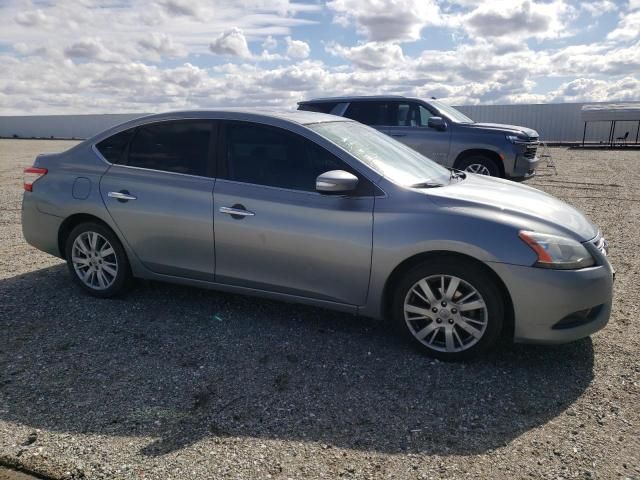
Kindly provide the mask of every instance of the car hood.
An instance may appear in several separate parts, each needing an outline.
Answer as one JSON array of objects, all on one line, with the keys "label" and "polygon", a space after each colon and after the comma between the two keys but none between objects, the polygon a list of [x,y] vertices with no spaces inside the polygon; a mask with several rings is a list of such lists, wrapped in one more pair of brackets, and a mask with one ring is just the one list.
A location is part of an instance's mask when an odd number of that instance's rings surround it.
[{"label": "car hood", "polygon": [[449,208],[472,209],[485,215],[497,219],[506,219],[524,229],[536,229],[542,233],[564,234],[582,242],[591,240],[598,234],[598,228],[578,210],[562,201],[544,192],[528,186],[506,180],[472,174],[468,174],[465,179],[444,187],[424,190],[437,204]]},{"label": "car hood", "polygon": [[490,130],[499,132],[503,132],[506,134],[517,134],[524,135],[530,138],[538,138],[539,136],[538,132],[532,129],[526,127],[502,124],[486,123],[477,123],[465,124],[466,127],[474,129]]}]

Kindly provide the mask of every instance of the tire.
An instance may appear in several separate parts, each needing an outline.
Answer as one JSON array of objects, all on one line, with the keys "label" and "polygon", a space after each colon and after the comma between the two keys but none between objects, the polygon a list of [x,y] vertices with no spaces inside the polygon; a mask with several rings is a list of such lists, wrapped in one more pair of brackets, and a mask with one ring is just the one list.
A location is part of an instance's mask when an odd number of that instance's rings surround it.
[{"label": "tire", "polygon": [[472,155],[462,159],[459,163],[457,169],[473,173],[477,173],[482,175],[486,175],[494,177],[502,177],[498,164],[492,159],[488,157],[480,155]]},{"label": "tire", "polygon": [[122,244],[110,229],[98,223],[88,222],[76,226],[68,235],[65,246],[65,254],[68,268],[75,283],[88,293],[99,298],[108,298],[122,293],[130,278],[130,266]]},{"label": "tire", "polygon": [[[456,258],[444,257],[419,264],[408,271],[400,280],[395,289],[392,306],[393,320],[396,328],[426,355],[449,361],[457,361],[472,358],[493,347],[499,339],[504,323],[504,303],[501,291],[492,278],[479,266]],[[443,282],[445,296],[441,295]],[[429,288],[427,292],[424,287],[424,281]],[[452,295],[449,289],[456,287]]]}]

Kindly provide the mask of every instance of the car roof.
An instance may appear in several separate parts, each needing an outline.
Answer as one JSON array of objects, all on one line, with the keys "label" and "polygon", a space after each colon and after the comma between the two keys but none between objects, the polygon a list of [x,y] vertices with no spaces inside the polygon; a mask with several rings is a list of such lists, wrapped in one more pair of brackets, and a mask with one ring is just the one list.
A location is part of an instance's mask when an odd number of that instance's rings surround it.
[{"label": "car roof", "polygon": [[332,121],[348,121],[348,119],[322,113],[294,110],[290,111],[284,110],[253,109],[241,108],[231,108],[227,109],[217,109],[195,110],[173,111],[157,114],[146,115],[135,120],[139,120],[152,121],[170,119],[217,119],[240,120],[258,120],[261,118],[274,118],[283,120],[302,125]]},{"label": "car roof", "polygon": [[211,119],[245,121],[270,124],[285,123],[291,123],[298,124],[303,126],[313,124],[327,122],[353,122],[349,119],[322,113],[293,110],[293,111],[238,108],[230,109],[213,109],[173,111],[142,116],[114,126],[86,140],[89,144],[99,139],[105,138],[117,132],[149,123],[173,120],[199,120]]},{"label": "car roof", "polygon": [[396,100],[421,100],[421,99],[409,97],[398,95],[373,95],[371,96],[352,96],[330,97],[324,97],[301,101],[297,104],[301,105],[313,103],[338,102],[365,101]]}]

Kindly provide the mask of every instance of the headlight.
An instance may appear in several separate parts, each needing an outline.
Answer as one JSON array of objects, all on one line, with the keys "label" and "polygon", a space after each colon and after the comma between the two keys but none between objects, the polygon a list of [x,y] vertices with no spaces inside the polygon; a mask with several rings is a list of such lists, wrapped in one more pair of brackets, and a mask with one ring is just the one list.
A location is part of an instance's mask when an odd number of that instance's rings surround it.
[{"label": "headlight", "polygon": [[585,247],[580,243],[572,239],[555,235],[545,234],[528,231],[519,231],[519,237],[537,254],[538,259],[534,266],[553,269],[577,269],[591,266],[595,264],[594,259]]},{"label": "headlight", "polygon": [[514,144],[518,144],[529,143],[529,139],[527,137],[523,137],[514,135],[505,135],[506,139],[510,142]]}]

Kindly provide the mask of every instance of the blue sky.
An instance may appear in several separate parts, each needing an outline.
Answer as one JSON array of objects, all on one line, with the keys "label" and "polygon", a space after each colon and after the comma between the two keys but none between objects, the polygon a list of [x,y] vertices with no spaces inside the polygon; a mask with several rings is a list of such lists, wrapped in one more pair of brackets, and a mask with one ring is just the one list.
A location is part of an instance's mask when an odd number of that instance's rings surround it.
[{"label": "blue sky", "polygon": [[0,75],[0,114],[148,112],[175,109],[243,106],[293,108],[298,100],[318,96],[394,93],[422,97],[435,96],[453,105],[640,100],[640,0],[299,0],[104,0],[60,0],[54,1],[0,0],[0,59],[4,67]]}]

